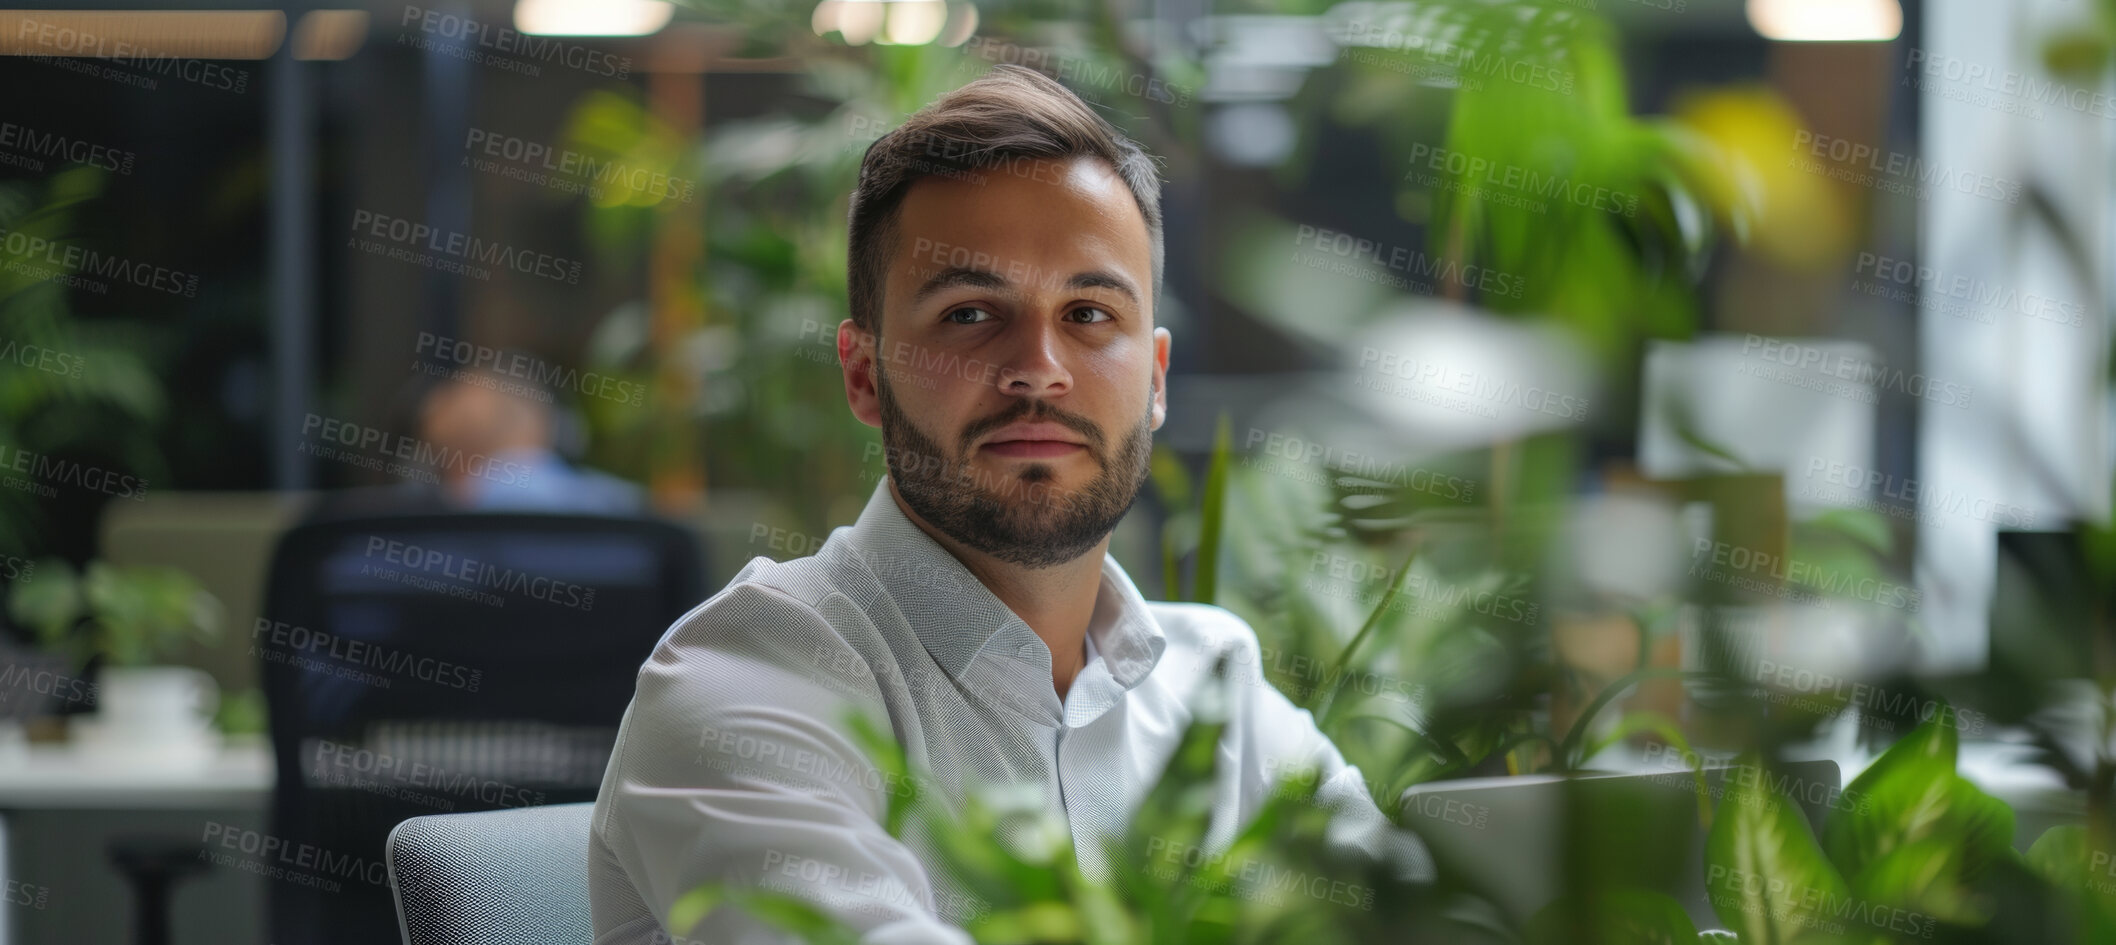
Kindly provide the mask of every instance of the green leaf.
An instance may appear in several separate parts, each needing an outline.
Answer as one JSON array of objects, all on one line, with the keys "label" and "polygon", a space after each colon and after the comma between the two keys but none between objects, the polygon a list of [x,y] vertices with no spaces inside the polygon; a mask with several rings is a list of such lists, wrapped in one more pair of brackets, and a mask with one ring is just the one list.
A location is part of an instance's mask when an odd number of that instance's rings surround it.
[{"label": "green leaf", "polygon": [[[2060,825],[2046,830],[2030,847],[2023,859],[2030,869],[2055,886],[2068,889],[2083,887],[2086,881],[2090,858],[2090,841],[2087,828],[2083,825]],[[2101,865],[2116,868],[2116,862],[2104,858]]]},{"label": "green leaf", "polygon": [[31,580],[18,584],[8,598],[9,613],[13,620],[33,628],[42,644],[56,645],[86,612],[86,602],[78,575],[64,559],[49,558],[37,562]]},{"label": "green leaf", "polygon": [[1915,764],[1924,759],[1941,760],[1950,772],[1954,769],[1958,755],[1958,734],[1952,726],[1937,724],[1941,718],[1949,717],[1950,713],[1935,713],[1934,717],[1905,736],[1868,766],[1847,788],[1847,792],[1870,790],[1879,782],[1894,777],[1890,772],[1899,767]]},{"label": "green leaf", "polygon": [[1873,862],[1851,882],[1859,898],[1889,911],[1871,910],[1863,914],[1875,924],[1912,937],[1929,937],[1938,920],[1964,925],[1982,925],[1992,917],[1973,898],[1964,878],[1966,851],[1947,837],[1929,837],[1898,847]]},{"label": "green leaf", "polygon": [[1217,603],[1217,576],[1221,537],[1226,505],[1227,480],[1231,451],[1231,427],[1228,415],[1223,412],[1219,418],[1203,493],[1202,518],[1192,597],[1193,602],[1212,604]]},{"label": "green leaf", "polygon": [[1417,557],[1418,549],[1414,546],[1402,566],[1397,569],[1382,596],[1361,626],[1334,661],[1324,679],[1317,701],[1318,727],[1327,732],[1338,709],[1336,698],[1359,651],[1394,605]]},{"label": "green leaf", "polygon": [[[1850,887],[1821,851],[1802,816],[1780,795],[1766,787],[1769,777],[1737,778],[1730,772],[1725,783],[1728,788],[1720,803],[1706,845],[1706,892],[1716,914],[1749,945],[1786,945],[1808,931],[1831,931],[1825,906],[1850,902]],[[1751,755],[1743,763],[1754,767],[1756,759]]]},{"label": "green leaf", "polygon": [[1540,910],[1527,924],[1525,940],[1530,945],[1571,945],[1582,942],[1618,945],[1695,945],[1700,935],[1681,904],[1666,894],[1643,889],[1617,889],[1588,901],[1579,897],[1565,897]]},{"label": "green leaf", "polygon": [[2010,856],[2015,824],[2012,809],[1953,772],[1958,749],[1955,729],[1940,722],[1953,714],[1942,710],[1883,754],[1847,788],[1847,793],[1872,802],[1830,817],[1824,829],[1824,845],[1832,861],[1845,875],[1857,877],[1898,849],[1930,838],[1943,840],[1959,849],[1961,880],[1975,883],[1996,863]]},{"label": "green leaf", "polygon": [[685,893],[671,908],[668,923],[682,939],[687,939],[698,924],[722,907],[733,906],[741,909],[764,923],[812,945],[858,945],[859,933],[814,903],[793,895],[765,890],[733,889],[721,884],[709,884]]},{"label": "green leaf", "polygon": [[855,741],[881,772],[884,784],[900,785],[902,789],[890,791],[884,825],[890,836],[901,837],[905,821],[914,806],[922,797],[922,783],[914,777],[906,754],[894,735],[865,715],[857,712],[849,714],[846,721]]},{"label": "green leaf", "polygon": [[697,888],[683,895],[671,907],[668,923],[678,934],[687,936],[696,926],[728,899],[728,890],[718,883]]},{"label": "green leaf", "polygon": [[1646,731],[1654,733],[1680,753],[1677,757],[1695,759],[1691,769],[1699,810],[1699,822],[1702,827],[1710,824],[1709,788],[1704,772],[1704,762],[1702,756],[1692,750],[1679,725],[1659,713],[1641,710],[1628,713],[1620,719],[1612,731],[1588,747],[1574,765],[1576,767],[1595,757],[1599,752],[1637,732]]},{"label": "green leaf", "polygon": [[1581,747],[1589,727],[1600,711],[1612,701],[1641,683],[1656,679],[1675,678],[1690,680],[1708,678],[1708,674],[1701,671],[1688,671],[1673,667],[1646,667],[1634,671],[1604,687],[1580,714],[1559,744],[1559,756],[1565,764],[1576,767],[1593,753],[1581,753]]},{"label": "green leaf", "polygon": [[2116,853],[2108,844],[2096,845],[2088,828],[2082,825],[2062,825],[2049,829],[2033,843],[2023,858],[2028,869],[2054,886],[2071,894],[2077,913],[2076,921],[2085,931],[2076,940],[2098,942],[2116,940]]}]

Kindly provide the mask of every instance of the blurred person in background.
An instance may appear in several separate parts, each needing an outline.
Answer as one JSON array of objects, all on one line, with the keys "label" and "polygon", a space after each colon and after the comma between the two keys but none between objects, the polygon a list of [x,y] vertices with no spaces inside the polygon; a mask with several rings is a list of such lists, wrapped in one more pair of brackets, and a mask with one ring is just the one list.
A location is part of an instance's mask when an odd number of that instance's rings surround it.
[{"label": "blurred person in background", "polygon": [[453,368],[435,384],[407,387],[392,415],[400,418],[390,432],[409,429],[403,438],[390,440],[400,456],[421,456],[420,477],[388,485],[324,492],[308,515],[308,520],[461,512],[543,512],[565,514],[636,515],[645,511],[644,491],[634,484],[599,471],[574,466],[561,455],[562,417],[550,389],[533,381],[478,366]]},{"label": "blurred person in background", "polygon": [[481,511],[539,511],[602,514],[637,514],[644,505],[641,490],[633,484],[601,472],[572,466],[556,451],[556,415],[549,390],[532,382],[480,367],[460,368],[428,392],[419,409],[419,437],[427,443],[473,460],[443,464],[438,471],[443,501],[452,508]]},{"label": "blurred person in background", "polygon": [[851,733],[849,718],[862,714],[894,737],[945,804],[983,787],[1015,788],[1067,831],[1089,876],[1105,871],[1105,841],[1120,838],[1193,719],[1224,721],[1208,848],[1223,849],[1287,776],[1316,777],[1316,802],[1336,814],[1331,840],[1415,880],[1432,877],[1425,848],[1380,813],[1360,775],[1302,711],[1262,678],[1256,633],[1232,612],[1204,604],[1147,602],[1108,550],[1110,535],[1145,485],[1154,431],[1164,422],[1171,333],[1153,322],[1163,260],[1156,163],[1055,80],[1003,65],[923,109],[867,149],[852,202],[848,260],[851,315],[837,335],[848,402],[858,419],[882,430],[888,470],[854,525],[836,530],[815,556],[779,563],[761,557],[670,629],[642,670],[597,800],[589,862],[596,945],[785,940],[735,907],[714,910],[695,928],[667,928],[678,899],[706,885],[754,886],[807,899],[875,943],[970,942],[960,926],[979,909],[944,872],[927,833],[915,826],[893,837],[883,819],[904,786],[877,768]]}]

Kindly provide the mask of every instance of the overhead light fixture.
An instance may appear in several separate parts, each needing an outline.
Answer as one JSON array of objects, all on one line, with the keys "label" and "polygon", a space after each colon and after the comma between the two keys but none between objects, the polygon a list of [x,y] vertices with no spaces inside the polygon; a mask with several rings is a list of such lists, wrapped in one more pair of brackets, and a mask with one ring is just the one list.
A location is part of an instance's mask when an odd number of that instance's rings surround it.
[{"label": "overhead light fixture", "polygon": [[674,6],[664,0],[518,0],[514,9],[515,28],[524,34],[578,36],[642,36],[656,33],[668,24],[673,17]]},{"label": "overhead light fixture", "polygon": [[296,22],[291,35],[291,50],[295,59],[331,61],[348,59],[362,47],[368,32],[369,14],[363,10],[336,9],[332,10],[312,10],[305,13]]},{"label": "overhead light fixture", "polygon": [[287,19],[282,11],[182,11],[108,10],[90,11],[24,10],[0,12],[0,55],[122,59],[137,60],[171,58],[255,60],[269,59],[280,47],[287,33]]},{"label": "overhead light fixture", "polygon": [[1899,0],[1747,0],[1747,16],[1752,26],[1767,39],[1792,42],[1885,42],[1895,40],[1901,33],[1903,15]]},{"label": "overhead light fixture", "polygon": [[886,45],[925,45],[937,41],[946,46],[956,46],[966,42],[977,26],[977,12],[973,3],[945,0],[822,0],[812,13],[811,27],[819,37],[836,31],[848,45],[863,45],[870,42]]},{"label": "overhead light fixture", "polygon": [[939,36],[947,18],[947,8],[944,0],[901,0],[889,5],[883,32],[878,41],[886,44],[907,45],[925,45]]}]

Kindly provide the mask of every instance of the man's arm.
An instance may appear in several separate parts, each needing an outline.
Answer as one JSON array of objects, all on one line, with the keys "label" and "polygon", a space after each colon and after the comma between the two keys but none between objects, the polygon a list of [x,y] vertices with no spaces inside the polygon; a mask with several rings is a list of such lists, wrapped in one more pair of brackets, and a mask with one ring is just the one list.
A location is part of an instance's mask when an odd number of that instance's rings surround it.
[{"label": "man's arm", "polygon": [[1333,848],[1355,851],[1391,866],[1399,878],[1409,881],[1431,881],[1437,873],[1429,852],[1415,834],[1397,826],[1377,806],[1364,774],[1344,759],[1340,751],[1319,729],[1312,714],[1292,702],[1263,676],[1255,633],[1236,615],[1226,614],[1240,626],[1239,644],[1248,651],[1232,662],[1233,692],[1244,694],[1242,710],[1248,715],[1250,746],[1260,754],[1260,766],[1275,782],[1311,771],[1319,784],[1312,803],[1332,812],[1326,839]]},{"label": "man's arm", "polygon": [[1371,858],[1390,864],[1400,879],[1411,881],[1432,881],[1436,872],[1429,853],[1416,835],[1395,825],[1377,806],[1361,769],[1347,763],[1333,743],[1318,729],[1311,713],[1298,707],[1267,682],[1256,689],[1254,704],[1259,731],[1278,760],[1275,765],[1283,774],[1292,775],[1300,769],[1314,769],[1319,784],[1312,802],[1332,813],[1326,839],[1335,848],[1357,850]]},{"label": "man's arm", "polygon": [[[682,896],[710,882],[791,894],[806,899],[859,931],[869,943],[970,943],[968,936],[936,918],[930,881],[915,854],[882,827],[890,793],[906,788],[886,777],[848,736],[845,720],[855,713],[886,720],[880,690],[845,641],[813,608],[773,588],[744,583],[733,587],[672,632],[643,668],[605,787],[605,820],[596,828],[655,917],[667,929],[671,909]],[[786,939],[731,908],[721,908],[694,929],[668,928],[677,941],[782,943]]]}]

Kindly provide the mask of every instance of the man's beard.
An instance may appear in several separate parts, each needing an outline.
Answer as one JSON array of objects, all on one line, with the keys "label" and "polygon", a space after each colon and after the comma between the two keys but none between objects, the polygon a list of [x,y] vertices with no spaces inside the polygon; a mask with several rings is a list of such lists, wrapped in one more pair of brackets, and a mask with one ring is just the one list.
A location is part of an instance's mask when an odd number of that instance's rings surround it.
[{"label": "man's beard", "polygon": [[[1020,399],[1000,414],[974,422],[962,431],[957,450],[949,454],[909,420],[894,401],[885,371],[877,371],[877,387],[887,466],[903,501],[924,520],[958,542],[1003,561],[1027,568],[1046,568],[1074,561],[1104,539],[1129,510],[1148,478],[1151,449],[1151,406],[1112,455],[1102,431],[1084,419],[1057,411],[1045,401]],[[1063,490],[1054,485],[1055,471],[1047,462],[1028,462],[1007,473],[983,473],[972,470],[972,444],[982,435],[1017,422],[1054,422],[1078,432],[1101,472],[1079,489]]]}]

